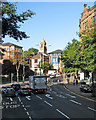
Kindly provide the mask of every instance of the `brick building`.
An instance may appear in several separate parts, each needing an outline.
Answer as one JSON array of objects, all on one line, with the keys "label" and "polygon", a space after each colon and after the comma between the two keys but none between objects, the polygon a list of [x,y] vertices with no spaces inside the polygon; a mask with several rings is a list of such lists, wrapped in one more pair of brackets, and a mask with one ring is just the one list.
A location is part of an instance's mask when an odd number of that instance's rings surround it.
[{"label": "brick building", "polygon": [[22,47],[11,43],[4,43],[3,42],[2,47],[5,51],[3,52],[4,56],[3,54],[3,60],[6,59],[12,59],[16,58],[17,60],[17,58],[22,59]]},{"label": "brick building", "polygon": [[[87,4],[84,4],[84,11],[81,13],[81,17],[79,21],[79,32],[82,33],[83,31],[89,29],[87,28],[91,29],[95,27],[93,26],[96,26],[96,4],[94,4],[94,6],[90,8],[90,6],[87,7]],[[80,40],[81,42],[81,37]]]}]

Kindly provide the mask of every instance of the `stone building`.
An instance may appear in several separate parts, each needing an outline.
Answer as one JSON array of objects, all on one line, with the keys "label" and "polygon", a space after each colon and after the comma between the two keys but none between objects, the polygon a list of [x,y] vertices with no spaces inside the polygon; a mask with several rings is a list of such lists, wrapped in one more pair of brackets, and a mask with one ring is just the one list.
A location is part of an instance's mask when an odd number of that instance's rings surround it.
[{"label": "stone building", "polygon": [[33,55],[30,59],[30,69],[34,71],[37,75],[43,74],[44,70],[38,67],[38,66],[42,59],[44,63],[46,60],[48,62],[49,61],[49,57],[47,53],[47,48],[46,43],[44,39],[45,38],[43,38],[40,44],[39,52],[35,55]]}]

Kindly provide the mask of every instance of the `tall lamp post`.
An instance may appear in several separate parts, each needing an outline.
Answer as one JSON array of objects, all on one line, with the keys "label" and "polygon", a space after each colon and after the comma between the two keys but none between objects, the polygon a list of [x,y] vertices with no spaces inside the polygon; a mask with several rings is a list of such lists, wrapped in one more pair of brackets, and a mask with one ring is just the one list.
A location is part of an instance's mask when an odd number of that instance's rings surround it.
[{"label": "tall lamp post", "polygon": [[25,71],[24,60],[24,46],[23,49],[23,83],[24,81],[25,75]]}]

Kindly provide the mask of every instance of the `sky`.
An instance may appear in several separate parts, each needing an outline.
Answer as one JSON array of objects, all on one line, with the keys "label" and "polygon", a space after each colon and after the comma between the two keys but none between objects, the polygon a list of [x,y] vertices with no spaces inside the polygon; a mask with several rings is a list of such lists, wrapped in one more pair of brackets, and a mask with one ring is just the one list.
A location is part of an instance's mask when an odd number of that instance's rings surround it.
[{"label": "sky", "polygon": [[[79,38],[76,32],[79,32],[79,20],[84,9],[84,4],[86,4],[91,7],[94,6],[94,2],[18,2],[17,5],[17,12],[18,14],[29,9],[37,14],[31,17],[33,18],[31,18],[23,24],[21,24],[21,26],[20,30],[24,31],[31,38],[21,40],[18,42],[14,39],[7,36],[3,40],[5,41],[3,42],[8,42],[24,47],[24,50],[28,50],[28,49],[33,47],[34,48],[39,49],[39,46],[36,46],[37,42],[39,45],[43,37],[46,42],[47,46],[47,51],[50,52],[51,52],[58,49],[64,50],[67,45],[67,43],[72,41],[72,39],[76,38],[79,42]],[[51,46],[48,45],[50,44]]]}]

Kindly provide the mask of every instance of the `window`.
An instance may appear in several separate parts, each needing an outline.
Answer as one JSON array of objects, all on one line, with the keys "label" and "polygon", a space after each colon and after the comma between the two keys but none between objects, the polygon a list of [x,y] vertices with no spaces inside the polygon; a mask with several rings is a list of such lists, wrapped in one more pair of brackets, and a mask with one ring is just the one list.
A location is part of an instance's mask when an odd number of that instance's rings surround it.
[{"label": "window", "polygon": [[9,53],[7,53],[7,56],[9,56]]},{"label": "window", "polygon": [[95,25],[95,16],[93,16],[93,22]]},{"label": "window", "polygon": [[33,61],[36,63],[38,63],[38,60],[36,59]]},{"label": "window", "polygon": [[13,55],[13,52],[11,52],[11,55]]},{"label": "window", "polygon": [[88,20],[87,22],[86,20],[85,25],[85,31],[87,28]]},{"label": "window", "polygon": [[7,49],[8,50],[10,50],[9,46]]}]

